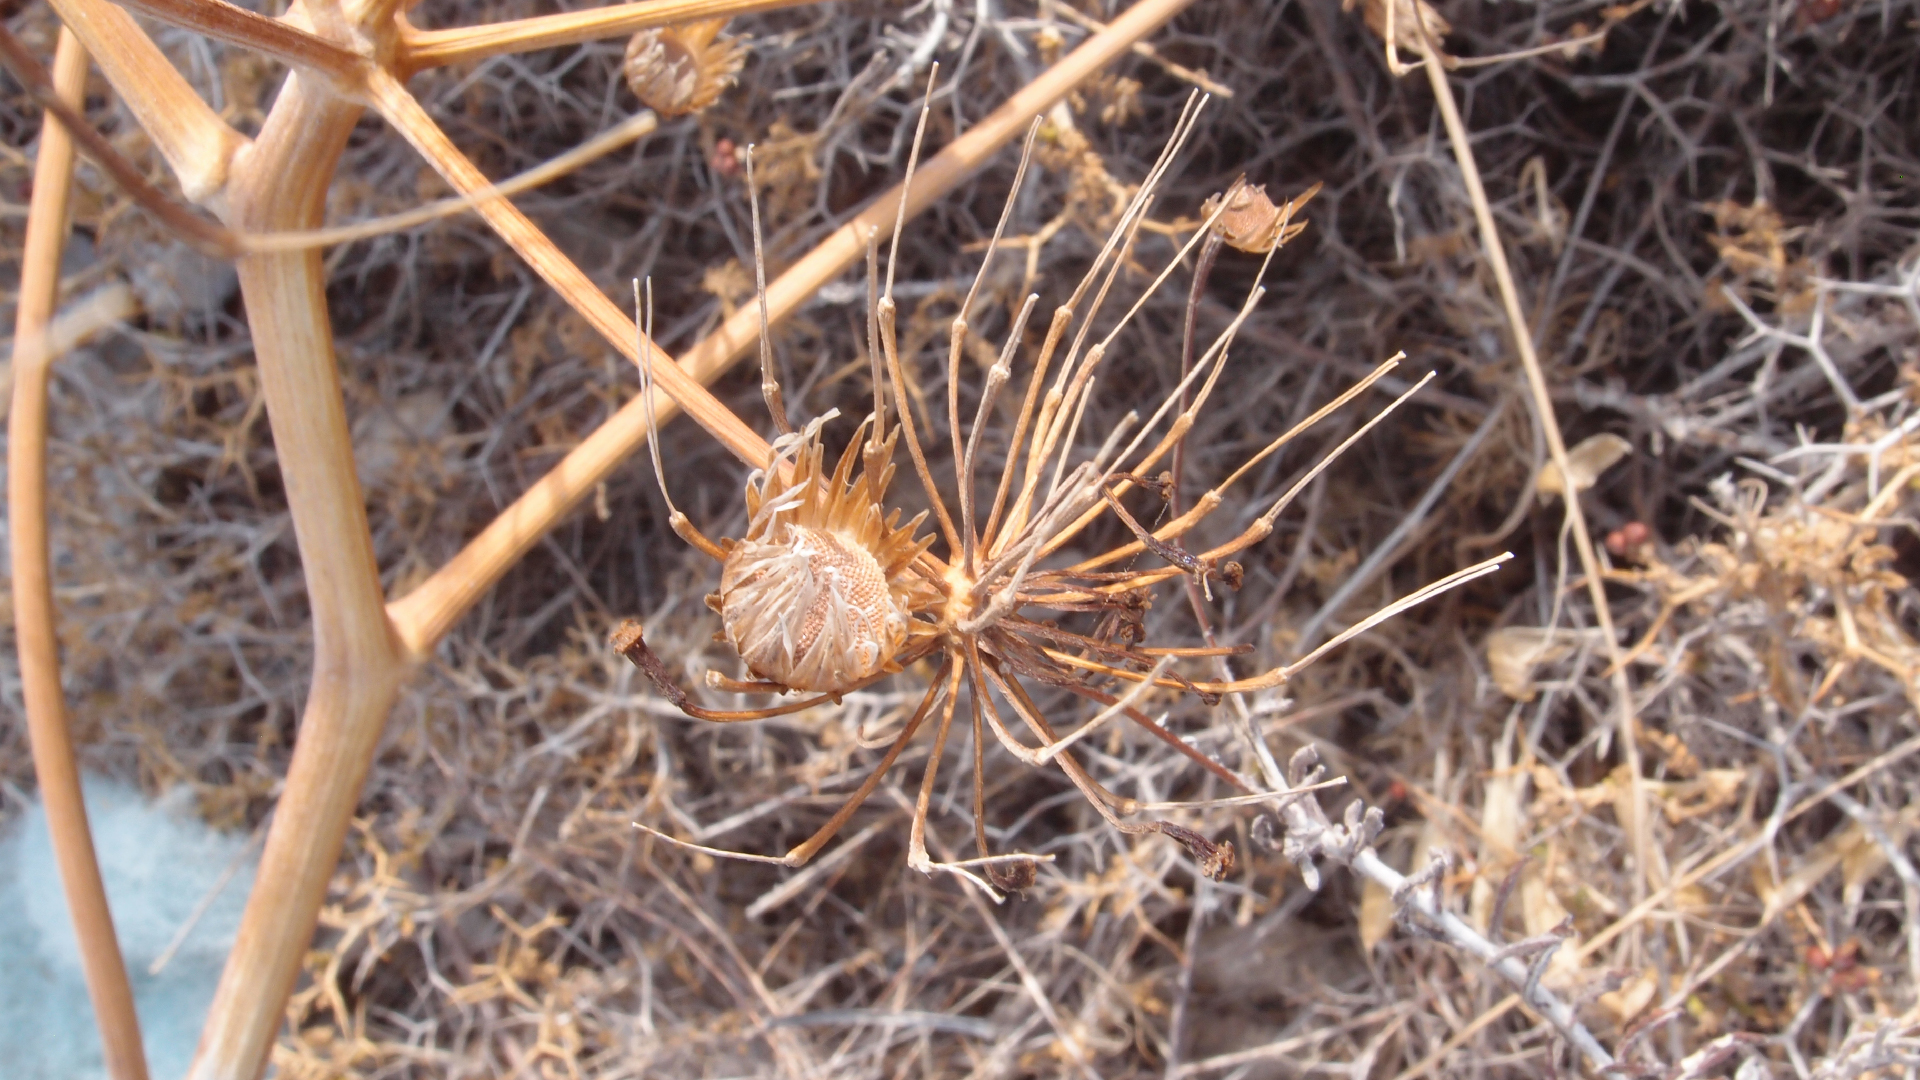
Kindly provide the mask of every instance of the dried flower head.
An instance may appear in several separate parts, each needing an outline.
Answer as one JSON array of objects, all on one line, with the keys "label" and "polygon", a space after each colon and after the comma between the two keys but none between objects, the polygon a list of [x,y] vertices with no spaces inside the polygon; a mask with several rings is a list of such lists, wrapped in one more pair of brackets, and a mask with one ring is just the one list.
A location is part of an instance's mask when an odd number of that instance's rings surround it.
[{"label": "dried flower head", "polygon": [[1267,195],[1264,185],[1248,185],[1243,175],[1224,195],[1214,195],[1203,204],[1202,215],[1212,221],[1212,231],[1229,246],[1244,252],[1267,253],[1291,240],[1306,228],[1306,220],[1294,220],[1299,210],[1320,191],[1322,185],[1317,183],[1301,194],[1277,207]]},{"label": "dried flower head", "polygon": [[[1157,183],[1194,126],[1198,107],[1190,106],[1162,157],[1126,206],[1094,265],[1054,315],[1031,369],[991,500],[975,490],[981,435],[1009,381],[1038,297],[1027,297],[981,390],[971,432],[959,420],[968,322],[985,270],[960,306],[947,359],[948,417],[958,492],[941,493],[907,400],[890,277],[879,287],[877,245],[869,246],[869,341],[874,408],[829,474],[820,435],[832,412],[795,431],[788,424],[765,327],[764,280],[760,282],[762,388],[778,431],[770,458],[747,482],[748,529],[739,540],[709,540],[668,500],[671,526],[688,542],[722,563],[722,589],[710,599],[752,680],[709,674],[709,687],[731,692],[801,694],[802,698],[759,709],[716,710],[697,705],[649,650],[637,625],[625,624],[613,641],[684,713],[713,722],[747,721],[802,711],[872,684],[922,659],[937,660],[937,672],[875,769],[824,826],[781,858],[699,850],[791,866],[806,862],[846,823],[923,725],[936,730],[910,828],[909,866],[958,872],[989,892],[1024,888],[1042,857],[989,852],[980,751],[988,734],[1017,759],[1031,765],[1057,764],[1111,826],[1127,834],[1162,833],[1186,847],[1203,875],[1220,878],[1234,867],[1233,848],[1173,822],[1131,816],[1187,804],[1144,805],[1106,789],[1075,757],[1074,744],[1112,720],[1123,717],[1236,790],[1249,785],[1146,714],[1144,699],[1162,691],[1215,703],[1223,696],[1276,688],[1327,650],[1412,602],[1492,568],[1493,562],[1456,575],[1363,622],[1293,664],[1235,678],[1228,661],[1251,647],[1150,645],[1144,616],[1159,585],[1188,581],[1193,602],[1240,581],[1233,557],[1271,535],[1274,519],[1340,451],[1323,459],[1238,535],[1203,551],[1183,547],[1196,526],[1224,503],[1223,492],[1307,428],[1355,397],[1394,366],[1397,357],[1259,451],[1181,513],[1177,481],[1161,474],[1220,381],[1230,342],[1262,294],[1257,281],[1230,326],[1205,349],[1196,349],[1189,318],[1182,379],[1143,423],[1136,412],[1083,444],[1081,427],[1098,372],[1139,305],[1096,341],[1090,331],[1138,236]],[[976,752],[973,780],[976,859],[935,863],[926,851],[929,802],[965,684]],[[1264,252],[1291,234],[1290,216],[1306,196],[1279,208],[1242,184],[1228,201],[1233,235]],[[903,525],[885,502],[896,442],[905,442],[938,530],[916,540],[924,514]],[[1075,561],[1061,555],[1090,524],[1110,514],[1134,539]],[[1063,736],[1028,683],[1093,703],[1095,716]],[[1191,236],[1146,290],[1157,291],[1203,242],[1215,251],[1224,239],[1203,229]],[[1006,227],[1040,129],[1037,121],[985,260],[990,261]],[[1144,493],[1177,511],[1153,531],[1125,504]],[[1024,743],[1002,719],[1011,711],[1037,743]],[[757,266],[763,266],[757,200],[751,211]],[[1340,445],[1343,450],[1393,409],[1391,405]],[[650,441],[655,467],[665,487],[657,440]],[[643,393],[652,393],[649,369],[642,363]],[[1182,674],[1176,662],[1208,667]],[[755,189],[750,151],[747,190]]]},{"label": "dried flower head", "polygon": [[752,472],[746,486],[748,530],[726,553],[717,603],[727,639],[758,678],[807,692],[841,692],[884,670],[900,670],[895,661],[914,635],[930,632],[911,616],[939,601],[940,593],[909,568],[934,540],[913,538],[926,513],[900,526],[898,509],[888,513],[881,502],[893,474],[891,437],[881,446],[873,468],[853,472],[862,445],[858,439],[846,449],[831,476],[825,473],[821,429],[836,410],[775,441],[769,467]]},{"label": "dried flower head", "polygon": [[623,72],[629,85],[641,102],[664,118],[683,116],[706,109],[733,83],[745,60],[745,47],[739,40],[720,35],[728,19],[714,18],[662,28],[645,29],[634,34],[626,47]]}]

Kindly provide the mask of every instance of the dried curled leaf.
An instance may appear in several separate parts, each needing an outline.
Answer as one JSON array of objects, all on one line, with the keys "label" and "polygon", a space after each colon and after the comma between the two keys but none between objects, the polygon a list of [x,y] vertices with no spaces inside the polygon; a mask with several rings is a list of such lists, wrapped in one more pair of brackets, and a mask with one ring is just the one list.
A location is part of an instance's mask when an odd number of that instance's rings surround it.
[{"label": "dried curled leaf", "polygon": [[[1588,438],[1568,450],[1567,454],[1575,492],[1585,491],[1593,486],[1602,474],[1631,452],[1632,446],[1626,439],[1612,433],[1603,433]],[[1550,461],[1543,468],[1536,483],[1536,489],[1539,494],[1565,496],[1568,486],[1563,480],[1556,464]]]},{"label": "dried curled leaf", "polygon": [[740,41],[719,35],[728,20],[719,18],[639,31],[629,40],[622,70],[630,87],[642,103],[665,119],[683,116],[706,109],[732,83],[743,65],[746,50]]},{"label": "dried curled leaf", "polygon": [[1226,244],[1244,252],[1265,253],[1283,245],[1304,230],[1307,222],[1294,220],[1298,211],[1321,190],[1322,184],[1317,183],[1300,195],[1277,207],[1267,195],[1263,185],[1247,185],[1242,176],[1225,194],[1212,196],[1203,204],[1202,213],[1213,222],[1212,229]]}]

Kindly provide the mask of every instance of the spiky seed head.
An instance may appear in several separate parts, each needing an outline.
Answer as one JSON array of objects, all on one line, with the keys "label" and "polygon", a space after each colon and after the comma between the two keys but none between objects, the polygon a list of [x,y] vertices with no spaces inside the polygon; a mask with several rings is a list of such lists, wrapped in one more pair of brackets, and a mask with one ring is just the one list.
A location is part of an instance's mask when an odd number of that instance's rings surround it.
[{"label": "spiky seed head", "polygon": [[858,434],[831,475],[825,473],[821,428],[832,412],[775,442],[772,462],[750,476],[745,490],[750,521],[746,535],[734,543],[723,566],[719,603],[726,637],[756,676],[801,691],[838,693],[886,669],[916,634],[933,632],[912,617],[940,601],[939,590],[910,567],[933,540],[912,538],[924,514],[901,526],[898,511],[887,514],[880,502],[891,476],[892,437],[882,444],[868,467],[853,475],[864,448]]},{"label": "spiky seed head", "polygon": [[727,20],[719,18],[639,31],[629,40],[622,70],[629,85],[641,102],[665,119],[686,115],[706,109],[734,81],[744,62],[745,48],[738,40],[719,35]]}]

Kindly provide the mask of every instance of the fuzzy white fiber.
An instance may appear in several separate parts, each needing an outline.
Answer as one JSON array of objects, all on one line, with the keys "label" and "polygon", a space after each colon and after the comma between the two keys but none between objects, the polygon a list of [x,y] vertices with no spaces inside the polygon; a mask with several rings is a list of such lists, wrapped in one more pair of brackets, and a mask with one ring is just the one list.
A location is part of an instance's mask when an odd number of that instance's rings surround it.
[{"label": "fuzzy white fiber", "polygon": [[[255,873],[251,853],[157,976],[148,970],[246,847],[247,837],[211,831],[192,811],[186,786],[154,804],[120,782],[89,779],[84,787],[90,821],[118,935],[134,989],[151,1076],[158,1080],[184,1076]],[[42,806],[37,801],[0,835],[0,1080],[86,1080],[105,1076],[102,1054]]]}]

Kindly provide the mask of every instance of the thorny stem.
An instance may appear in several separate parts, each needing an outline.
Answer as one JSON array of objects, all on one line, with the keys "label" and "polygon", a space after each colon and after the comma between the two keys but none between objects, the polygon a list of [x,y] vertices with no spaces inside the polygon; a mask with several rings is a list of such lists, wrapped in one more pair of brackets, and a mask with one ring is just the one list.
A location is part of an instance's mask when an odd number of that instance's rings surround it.
[{"label": "thorny stem", "polygon": [[[1519,990],[1522,1000],[1558,1029],[1598,1073],[1606,1070],[1615,1059],[1580,1021],[1574,1008],[1540,984],[1538,974],[1550,953],[1539,954],[1531,966],[1503,952],[1503,948],[1438,902],[1436,892],[1385,864],[1371,844],[1384,822],[1379,810],[1350,802],[1342,823],[1335,825],[1315,797],[1284,802],[1275,812],[1284,834],[1263,841],[1297,864],[1310,888],[1318,888],[1317,859],[1336,861],[1386,889],[1396,902],[1398,918],[1409,926],[1423,929],[1475,956]],[[1311,746],[1296,754],[1283,774],[1248,714],[1243,711],[1238,724],[1242,738],[1248,742],[1268,789],[1285,794],[1318,780],[1321,770]],[[1269,825],[1276,819],[1264,818],[1259,820]]]},{"label": "thorny stem", "polygon": [[[145,1080],[147,1072],[134,1001],[93,846],[61,686],[50,561],[46,496],[49,370],[52,362],[46,332],[58,290],[60,258],[69,232],[68,210],[74,164],[74,139],[50,114],[43,123],[34,175],[34,190],[23,247],[15,331],[15,384],[10,406],[7,459],[9,537],[16,645],[36,777],[102,1043],[107,1074],[116,1080]],[[71,30],[60,32],[51,80],[58,97],[77,108],[83,100],[88,66],[87,53]]]}]

